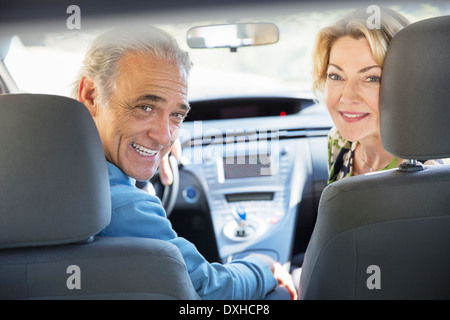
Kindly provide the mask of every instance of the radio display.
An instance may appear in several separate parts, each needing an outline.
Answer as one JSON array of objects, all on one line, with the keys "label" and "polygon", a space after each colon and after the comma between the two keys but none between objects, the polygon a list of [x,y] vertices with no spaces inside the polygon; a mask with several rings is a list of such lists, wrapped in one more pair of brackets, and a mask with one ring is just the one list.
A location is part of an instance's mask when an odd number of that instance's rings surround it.
[{"label": "radio display", "polygon": [[262,192],[260,193],[247,193],[227,194],[225,195],[227,202],[252,201],[262,201],[266,200],[270,201],[273,200],[274,194],[273,192]]},{"label": "radio display", "polygon": [[270,156],[265,154],[263,155],[249,155],[241,156],[227,157],[223,159],[224,175],[225,179],[247,178],[251,177],[270,176],[272,175],[272,160]]}]

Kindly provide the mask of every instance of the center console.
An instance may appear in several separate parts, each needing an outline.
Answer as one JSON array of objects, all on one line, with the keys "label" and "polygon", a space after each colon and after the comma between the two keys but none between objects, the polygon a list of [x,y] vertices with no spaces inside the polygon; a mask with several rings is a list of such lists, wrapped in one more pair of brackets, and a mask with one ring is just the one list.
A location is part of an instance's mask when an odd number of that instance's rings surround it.
[{"label": "center console", "polygon": [[[211,144],[207,146],[196,146],[184,149],[184,158],[188,159],[184,169],[195,175],[202,185],[210,208],[212,222],[221,260],[225,262],[248,255],[253,252],[266,254],[283,263],[289,261],[295,229],[297,209],[305,183],[311,170],[310,154],[307,139],[292,139],[280,140],[276,139],[268,142],[255,141],[239,142],[231,144]],[[187,201],[195,201],[195,193],[188,187],[184,188],[183,195]],[[200,154],[202,162],[191,159],[199,159]]]}]

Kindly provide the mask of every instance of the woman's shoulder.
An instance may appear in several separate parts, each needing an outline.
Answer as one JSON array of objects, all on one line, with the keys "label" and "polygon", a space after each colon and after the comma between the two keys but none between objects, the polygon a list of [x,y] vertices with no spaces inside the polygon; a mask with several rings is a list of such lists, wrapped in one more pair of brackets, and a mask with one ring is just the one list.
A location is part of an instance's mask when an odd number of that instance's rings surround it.
[{"label": "woman's shoulder", "polygon": [[342,136],[336,127],[332,127],[329,132],[328,135],[328,147],[330,154],[337,155],[343,149],[345,149],[350,150],[352,147],[352,143],[344,138]]},{"label": "woman's shoulder", "polygon": [[353,150],[357,144],[349,141],[342,137],[336,127],[332,127],[328,134],[328,166],[329,176],[328,183],[330,183],[350,174],[351,174],[351,166],[353,154]]}]

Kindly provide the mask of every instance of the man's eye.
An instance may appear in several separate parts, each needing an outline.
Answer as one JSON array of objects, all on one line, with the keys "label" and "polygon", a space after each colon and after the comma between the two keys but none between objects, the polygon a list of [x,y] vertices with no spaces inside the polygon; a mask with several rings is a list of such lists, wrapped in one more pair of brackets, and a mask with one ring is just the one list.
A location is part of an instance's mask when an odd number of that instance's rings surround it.
[{"label": "man's eye", "polygon": [[179,120],[183,121],[185,119],[186,115],[187,114],[181,113],[174,113],[173,116],[177,118]]},{"label": "man's eye", "polygon": [[148,112],[153,110],[152,109],[152,108],[148,106],[139,106],[137,107],[143,110]]}]

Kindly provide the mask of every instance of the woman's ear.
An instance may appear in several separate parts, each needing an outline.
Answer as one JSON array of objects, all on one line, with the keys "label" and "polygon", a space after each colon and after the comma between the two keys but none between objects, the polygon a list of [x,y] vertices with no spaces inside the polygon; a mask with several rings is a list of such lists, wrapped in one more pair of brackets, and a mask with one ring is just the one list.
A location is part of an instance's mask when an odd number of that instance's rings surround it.
[{"label": "woman's ear", "polygon": [[89,78],[87,77],[82,77],[82,78],[79,85],[78,96],[78,100],[84,104],[87,108],[93,117],[95,117],[97,113],[97,106],[98,106],[95,100],[96,100],[97,96],[97,89],[94,82]]}]

